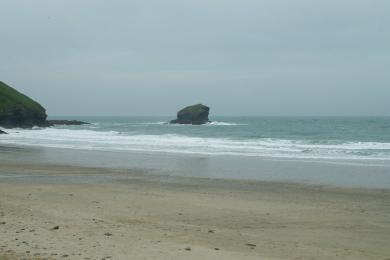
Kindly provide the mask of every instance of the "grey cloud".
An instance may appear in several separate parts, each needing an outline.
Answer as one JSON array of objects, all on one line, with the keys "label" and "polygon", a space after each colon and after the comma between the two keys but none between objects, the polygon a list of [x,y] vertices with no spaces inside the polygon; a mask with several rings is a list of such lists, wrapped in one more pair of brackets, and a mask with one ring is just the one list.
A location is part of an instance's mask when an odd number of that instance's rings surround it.
[{"label": "grey cloud", "polygon": [[148,1],[58,0],[12,1],[6,0],[1,2],[0,15],[0,70],[1,80],[7,82],[38,100],[48,108],[50,114],[142,115],[171,114],[179,107],[188,103],[205,102],[218,114],[259,115],[389,115],[390,80],[387,71],[390,64],[390,35],[387,31],[390,23],[390,2],[382,0],[365,1],[361,0],[330,1],[288,0],[243,0],[239,1],[227,0]]}]

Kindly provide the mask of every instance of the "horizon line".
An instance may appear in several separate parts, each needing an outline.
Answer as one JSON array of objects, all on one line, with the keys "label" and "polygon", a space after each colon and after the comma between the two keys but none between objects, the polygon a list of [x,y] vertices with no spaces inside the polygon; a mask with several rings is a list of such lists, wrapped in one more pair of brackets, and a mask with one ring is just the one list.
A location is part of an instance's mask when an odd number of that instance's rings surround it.
[{"label": "horizon line", "polygon": [[[208,117],[263,117],[390,117],[390,113],[389,115],[213,115]],[[113,114],[107,115],[71,115],[59,114],[57,115],[48,115],[48,119],[50,117],[175,117],[175,115],[122,115],[111,115]]]}]

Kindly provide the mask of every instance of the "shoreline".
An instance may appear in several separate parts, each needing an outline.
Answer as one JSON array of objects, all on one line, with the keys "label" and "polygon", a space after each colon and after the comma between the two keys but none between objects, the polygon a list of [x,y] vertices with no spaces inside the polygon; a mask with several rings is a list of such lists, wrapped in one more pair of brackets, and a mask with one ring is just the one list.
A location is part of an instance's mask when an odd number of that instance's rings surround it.
[{"label": "shoreline", "polygon": [[0,164],[0,222],[6,224],[0,224],[0,259],[126,259],[130,256],[136,259],[325,259],[386,259],[390,253],[386,242],[390,240],[390,189],[380,189],[342,188],[281,182],[269,182],[164,176],[140,169],[123,171],[116,169],[35,163],[8,162]]},{"label": "shoreline", "polygon": [[97,184],[101,183],[124,184],[128,181],[133,179],[140,180],[147,182],[157,182],[167,184],[184,184],[189,183],[206,185],[215,188],[220,186],[224,189],[226,185],[233,187],[242,187],[242,189],[271,186],[295,187],[318,190],[322,189],[331,191],[372,192],[390,192],[390,188],[384,187],[379,188],[375,187],[365,187],[339,186],[335,185],[283,180],[279,181],[275,181],[252,179],[234,179],[230,178],[196,177],[180,175],[166,175],[154,169],[140,168],[129,168],[93,166],[87,166],[72,164],[63,164],[40,162],[26,162],[10,160],[0,160],[0,180],[4,180],[8,178],[13,182],[17,179],[21,179],[20,183],[26,184],[31,183],[31,178],[39,178],[38,182],[43,182],[53,184],[74,184],[74,181],[79,181],[83,184]]},{"label": "shoreline", "polygon": [[65,165],[95,168],[102,168],[120,170],[140,169],[157,175],[166,176],[203,178],[216,179],[247,180],[274,182],[283,182],[302,183],[310,185],[320,185],[351,188],[367,188],[390,189],[390,166],[389,162],[373,161],[366,162],[346,161],[291,160],[285,159],[241,157],[233,156],[211,156],[145,152],[123,152],[119,151],[111,152],[57,148],[17,146],[8,146],[0,145],[0,153],[1,161],[8,162],[33,163],[40,162],[56,165]]}]

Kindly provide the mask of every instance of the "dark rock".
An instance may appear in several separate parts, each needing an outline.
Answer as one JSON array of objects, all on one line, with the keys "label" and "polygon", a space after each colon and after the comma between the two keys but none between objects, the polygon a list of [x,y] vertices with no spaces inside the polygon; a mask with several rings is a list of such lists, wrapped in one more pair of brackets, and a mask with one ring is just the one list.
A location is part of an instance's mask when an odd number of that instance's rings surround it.
[{"label": "dark rock", "polygon": [[170,122],[172,124],[184,124],[201,125],[210,122],[208,117],[209,115],[210,108],[201,104],[200,104],[195,105],[186,107],[178,112],[177,115],[177,119]]},{"label": "dark rock", "polygon": [[256,244],[251,243],[247,243],[246,245],[253,248],[256,247]]},{"label": "dark rock", "polygon": [[0,126],[7,128],[21,127],[22,128],[30,128],[34,126],[46,126],[46,117],[47,119],[46,110],[40,104],[23,94],[17,91],[11,87],[0,81]]},{"label": "dark rock", "polygon": [[56,226],[51,229],[52,230],[59,230],[59,226]]},{"label": "dark rock", "polygon": [[0,134],[7,134],[7,133],[3,131],[0,129]]},{"label": "dark rock", "polygon": [[46,120],[47,124],[51,126],[56,125],[84,125],[91,124],[86,122],[75,120]]}]

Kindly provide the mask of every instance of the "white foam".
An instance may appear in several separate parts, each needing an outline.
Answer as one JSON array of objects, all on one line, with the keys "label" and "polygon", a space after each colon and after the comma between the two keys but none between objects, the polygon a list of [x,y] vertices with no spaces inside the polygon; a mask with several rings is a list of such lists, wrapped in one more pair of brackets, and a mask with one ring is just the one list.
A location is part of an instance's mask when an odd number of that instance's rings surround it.
[{"label": "white foam", "polygon": [[170,123],[162,121],[160,122],[147,122],[137,123],[133,123],[136,125],[167,125]]},{"label": "white foam", "polygon": [[311,144],[310,142],[275,139],[250,139],[242,140],[234,139],[192,137],[174,134],[156,135],[145,135],[133,133],[122,133],[115,131],[98,131],[87,129],[80,129],[39,128],[31,130],[16,129],[6,130],[9,134],[0,136],[0,144],[8,144],[38,146],[77,149],[83,149],[109,151],[139,151],[193,154],[255,156],[259,157],[317,159],[371,159],[390,160],[390,143],[366,142],[352,142],[336,144],[335,143],[325,144]]},{"label": "white foam", "polygon": [[[162,125],[179,126],[193,126],[190,124],[169,124],[169,122],[162,121],[160,122],[148,122],[136,123],[132,123],[132,125]],[[203,125],[204,126],[241,126],[246,125],[248,124],[243,124],[227,122],[212,121]]]},{"label": "white foam", "polygon": [[239,126],[248,125],[246,124],[233,123],[227,122],[223,122],[213,121],[211,122],[206,124],[206,125],[215,126]]}]

